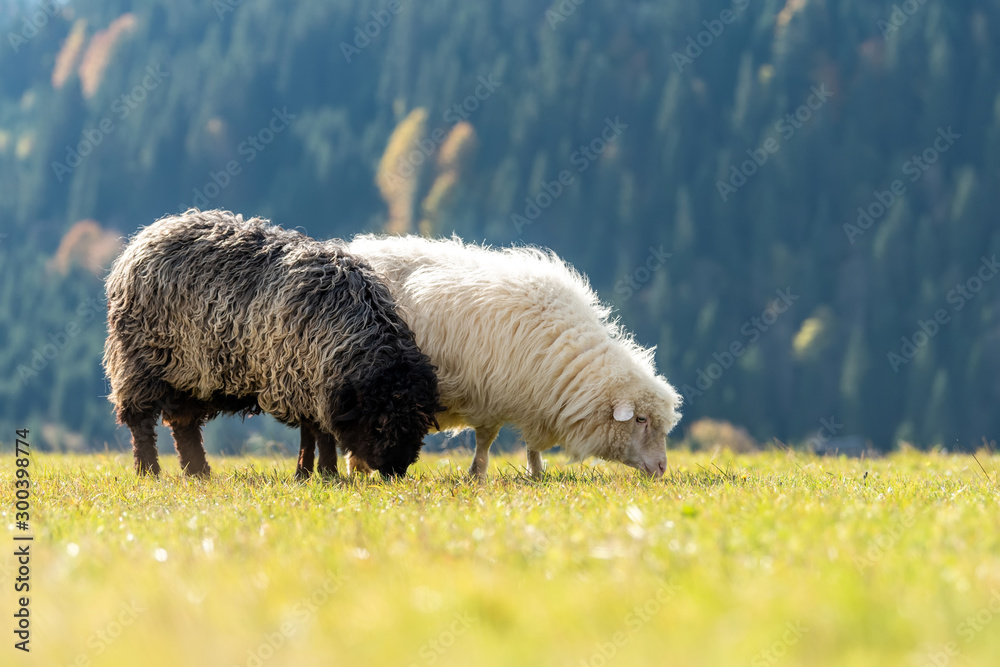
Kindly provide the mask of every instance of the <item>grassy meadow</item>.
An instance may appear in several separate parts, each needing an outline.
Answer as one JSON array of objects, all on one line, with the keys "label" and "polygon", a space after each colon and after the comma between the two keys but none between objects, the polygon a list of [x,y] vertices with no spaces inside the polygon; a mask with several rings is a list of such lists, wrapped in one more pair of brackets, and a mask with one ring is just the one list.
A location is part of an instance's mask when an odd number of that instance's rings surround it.
[{"label": "grassy meadow", "polygon": [[[603,667],[610,665],[996,665],[1000,651],[1000,456],[902,452],[880,459],[821,458],[780,451],[748,455],[672,452],[666,479],[652,481],[616,464],[576,464],[548,455],[548,473],[540,482],[523,477],[523,456],[494,457],[488,479],[479,484],[464,478],[469,453],[425,454],[407,479],[292,480],[292,459],[211,457],[215,476],[209,481],[185,479],[171,454],[162,479],[137,479],[128,454],[81,456],[33,455],[31,596],[32,638],[30,656],[14,650],[9,628],[2,664],[75,665],[557,665]],[[7,451],[0,467],[6,545],[0,558],[3,615],[10,627],[14,599],[13,453]]]}]

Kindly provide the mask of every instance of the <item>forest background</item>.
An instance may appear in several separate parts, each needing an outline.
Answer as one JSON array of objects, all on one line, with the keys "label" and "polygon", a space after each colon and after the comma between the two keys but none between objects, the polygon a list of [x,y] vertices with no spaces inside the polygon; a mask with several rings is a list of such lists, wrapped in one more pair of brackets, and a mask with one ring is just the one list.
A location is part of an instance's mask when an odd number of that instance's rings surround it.
[{"label": "forest background", "polygon": [[[1000,2],[773,0],[619,2],[614,0],[350,1],[219,0],[7,2],[0,9],[0,429],[37,428],[39,446],[60,450],[122,449],[128,438],[115,428],[100,362],[104,336],[102,279],[125,237],[161,216],[195,206],[260,215],[323,239],[368,231],[411,232],[499,244],[535,244],[551,248],[582,271],[643,345],[657,345],[657,366],[686,396],[680,437],[706,417],[742,426],[758,441],[826,443],[832,437],[857,436],[881,451],[900,446],[974,448],[994,439],[1000,423],[1000,289],[996,216],[1000,154]],[[221,421],[207,444],[216,451],[241,451],[284,436],[273,420]]]}]

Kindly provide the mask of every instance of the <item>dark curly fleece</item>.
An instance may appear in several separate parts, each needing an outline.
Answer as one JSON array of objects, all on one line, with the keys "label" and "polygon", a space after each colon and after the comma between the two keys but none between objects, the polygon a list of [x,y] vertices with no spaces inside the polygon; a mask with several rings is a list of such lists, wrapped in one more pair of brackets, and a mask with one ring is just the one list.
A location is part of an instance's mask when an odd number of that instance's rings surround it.
[{"label": "dark curly fleece", "polygon": [[[401,475],[417,459],[423,438],[440,409],[435,369],[417,346],[412,332],[398,315],[388,289],[368,265],[346,251],[340,242],[318,242],[298,232],[285,230],[257,218],[246,220],[227,211],[188,211],[181,215],[165,217],[139,232],[116,261],[107,280],[109,332],[103,358],[118,419],[131,429],[137,472],[159,472],[153,427],[161,414],[172,429],[183,469],[190,474],[209,474],[200,432],[202,424],[221,413],[271,414],[282,422],[302,428],[302,445],[320,442],[320,471],[335,472],[337,458],[322,454],[337,444],[384,474]],[[309,474],[300,461],[299,476]]]}]

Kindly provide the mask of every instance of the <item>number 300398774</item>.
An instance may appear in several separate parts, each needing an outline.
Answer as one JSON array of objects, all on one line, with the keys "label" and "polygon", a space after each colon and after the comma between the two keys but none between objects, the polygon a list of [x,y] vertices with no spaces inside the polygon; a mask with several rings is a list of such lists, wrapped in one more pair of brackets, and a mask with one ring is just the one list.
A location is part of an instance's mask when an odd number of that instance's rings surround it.
[{"label": "number 300398774", "polygon": [[15,520],[20,530],[27,530],[30,517],[29,509],[30,483],[29,467],[30,463],[30,445],[27,440],[28,434],[28,429],[17,430],[16,450],[15,497]]}]

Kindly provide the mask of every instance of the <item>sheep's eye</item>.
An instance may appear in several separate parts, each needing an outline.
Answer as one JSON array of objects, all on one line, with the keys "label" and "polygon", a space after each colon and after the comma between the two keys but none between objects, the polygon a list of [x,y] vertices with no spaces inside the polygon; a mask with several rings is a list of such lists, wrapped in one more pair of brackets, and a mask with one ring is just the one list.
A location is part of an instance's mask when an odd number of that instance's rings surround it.
[{"label": "sheep's eye", "polygon": [[647,420],[647,418],[642,416],[638,416],[637,418],[636,416],[636,422],[641,423],[645,423]]}]

